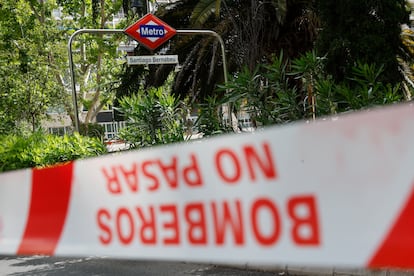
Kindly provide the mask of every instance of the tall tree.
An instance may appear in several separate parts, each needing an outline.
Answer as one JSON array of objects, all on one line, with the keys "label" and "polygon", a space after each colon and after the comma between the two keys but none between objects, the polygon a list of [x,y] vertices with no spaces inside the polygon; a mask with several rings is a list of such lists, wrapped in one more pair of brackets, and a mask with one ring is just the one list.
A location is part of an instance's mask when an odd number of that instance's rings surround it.
[{"label": "tall tree", "polygon": [[[20,123],[29,123],[34,130],[39,127],[42,120],[51,108],[64,108],[74,120],[70,89],[70,82],[67,59],[67,44],[69,37],[77,28],[103,28],[114,27],[106,25],[112,20],[113,15],[121,9],[122,1],[112,1],[96,0],[92,1],[52,0],[3,0],[0,4],[0,57],[1,61],[0,72],[0,102],[1,112],[0,129],[9,129]],[[116,43],[106,37],[86,36],[79,37],[74,44],[77,83],[80,87],[79,99],[81,110],[87,110],[87,115],[82,119],[87,123],[93,120],[96,115],[111,98],[113,89],[117,81],[115,77],[121,61],[113,59],[116,55]]]},{"label": "tall tree", "polygon": [[356,65],[357,61],[378,66],[384,66],[384,73],[382,76],[384,82],[396,83],[401,80],[401,76],[398,70],[398,65],[397,56],[404,56],[403,49],[400,37],[401,29],[401,24],[408,23],[408,13],[405,0],[371,0],[363,1],[341,0],[318,0],[318,7],[320,16],[322,23],[322,30],[318,39],[317,47],[319,55],[326,55],[327,59],[327,71],[332,74],[336,80],[344,80],[350,76],[352,66]]},{"label": "tall tree", "polygon": [[[83,119],[83,123],[87,126],[90,122],[94,120],[99,111],[107,104],[111,102],[117,82],[116,76],[120,67],[121,62],[117,58],[116,47],[119,37],[110,37],[102,35],[85,35],[77,37],[73,51],[79,53],[74,55],[75,70],[77,83],[79,84],[78,98],[80,102],[80,110],[87,110],[86,114]],[[66,29],[97,29],[114,28],[107,23],[112,20],[114,15],[120,11],[122,7],[122,1],[109,1],[99,0],[87,1],[65,0],[58,0],[59,5],[62,7],[64,15],[69,16],[74,20],[66,20],[62,22],[62,27]]]},{"label": "tall tree", "polygon": [[56,8],[54,1],[26,1],[20,0],[16,1],[4,0],[0,5],[0,55],[2,60],[0,68],[1,83],[0,88],[0,104],[2,108],[0,124],[4,126],[0,128],[5,132],[15,129],[19,125],[27,123],[34,130],[40,126],[41,120],[45,117],[47,109],[62,102],[64,98],[64,87],[56,82],[56,76],[61,68],[61,49],[59,42],[58,28],[51,18],[51,11]]}]

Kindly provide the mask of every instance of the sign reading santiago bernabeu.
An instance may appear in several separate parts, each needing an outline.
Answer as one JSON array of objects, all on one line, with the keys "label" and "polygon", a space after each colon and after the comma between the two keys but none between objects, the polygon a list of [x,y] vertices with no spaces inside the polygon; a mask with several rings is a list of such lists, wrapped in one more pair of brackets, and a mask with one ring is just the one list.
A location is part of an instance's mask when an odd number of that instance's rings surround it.
[{"label": "sign reading santiago bernabeu", "polygon": [[156,64],[177,64],[178,62],[178,55],[153,55],[151,56],[127,56],[127,61],[128,65],[137,65]]}]

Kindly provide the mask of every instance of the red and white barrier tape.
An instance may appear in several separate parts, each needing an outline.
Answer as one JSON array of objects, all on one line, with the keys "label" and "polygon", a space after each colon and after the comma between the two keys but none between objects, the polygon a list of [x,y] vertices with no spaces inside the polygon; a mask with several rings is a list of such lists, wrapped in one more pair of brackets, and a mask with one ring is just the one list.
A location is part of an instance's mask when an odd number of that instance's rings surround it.
[{"label": "red and white barrier tape", "polygon": [[225,136],[197,141],[187,144],[178,144],[78,161],[61,166],[43,169],[23,170],[0,174],[0,254],[42,254],[66,256],[96,255],[124,258],[171,260],[259,265],[277,265],[346,266],[370,268],[414,268],[414,145],[414,109],[409,104],[367,112],[358,113],[308,124],[300,123],[267,129],[253,134]]}]

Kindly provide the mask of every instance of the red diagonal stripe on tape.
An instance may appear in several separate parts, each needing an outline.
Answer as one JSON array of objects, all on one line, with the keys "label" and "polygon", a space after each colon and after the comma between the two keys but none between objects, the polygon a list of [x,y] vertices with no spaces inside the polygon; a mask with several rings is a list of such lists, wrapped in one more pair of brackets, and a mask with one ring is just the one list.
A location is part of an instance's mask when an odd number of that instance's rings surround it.
[{"label": "red diagonal stripe on tape", "polygon": [[44,254],[51,255],[53,254],[59,240],[64,226],[68,208],[73,175],[73,163],[69,163],[64,165],[49,168],[39,169],[33,169],[32,174],[32,187],[30,208],[25,231],[17,253],[22,255],[31,254]]},{"label": "red diagonal stripe on tape", "polygon": [[384,267],[393,268],[414,268],[414,189],[412,189],[410,196],[398,218],[383,242],[369,263],[369,268],[386,268]]}]

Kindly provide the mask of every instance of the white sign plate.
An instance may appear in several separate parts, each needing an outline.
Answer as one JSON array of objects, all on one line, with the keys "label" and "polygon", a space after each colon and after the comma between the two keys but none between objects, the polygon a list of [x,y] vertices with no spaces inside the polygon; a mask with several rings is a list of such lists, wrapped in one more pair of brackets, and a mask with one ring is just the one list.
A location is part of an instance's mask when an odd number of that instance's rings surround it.
[{"label": "white sign plate", "polygon": [[153,55],[151,56],[127,56],[127,61],[128,65],[137,65],[156,64],[177,64],[178,62],[178,55]]}]

